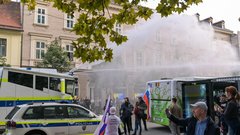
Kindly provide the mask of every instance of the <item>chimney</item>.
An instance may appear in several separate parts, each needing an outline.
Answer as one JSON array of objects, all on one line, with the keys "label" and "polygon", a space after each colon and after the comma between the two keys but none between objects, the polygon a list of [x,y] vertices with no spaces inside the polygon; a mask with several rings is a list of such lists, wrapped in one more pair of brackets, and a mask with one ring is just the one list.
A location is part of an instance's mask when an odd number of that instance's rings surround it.
[{"label": "chimney", "polygon": [[198,21],[200,21],[200,15],[201,14],[197,13],[194,15],[196,16]]}]

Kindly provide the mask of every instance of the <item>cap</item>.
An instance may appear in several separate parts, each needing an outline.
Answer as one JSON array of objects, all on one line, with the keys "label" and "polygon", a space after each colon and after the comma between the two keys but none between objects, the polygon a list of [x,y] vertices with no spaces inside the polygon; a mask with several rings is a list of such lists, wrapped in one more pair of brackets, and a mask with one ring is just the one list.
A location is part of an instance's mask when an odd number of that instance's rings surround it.
[{"label": "cap", "polygon": [[109,114],[116,114],[116,107],[111,107],[109,112],[111,113]]},{"label": "cap", "polygon": [[204,110],[208,110],[208,108],[205,102],[199,101],[199,102],[194,103],[196,104],[190,104],[191,107],[198,107],[203,109]]}]

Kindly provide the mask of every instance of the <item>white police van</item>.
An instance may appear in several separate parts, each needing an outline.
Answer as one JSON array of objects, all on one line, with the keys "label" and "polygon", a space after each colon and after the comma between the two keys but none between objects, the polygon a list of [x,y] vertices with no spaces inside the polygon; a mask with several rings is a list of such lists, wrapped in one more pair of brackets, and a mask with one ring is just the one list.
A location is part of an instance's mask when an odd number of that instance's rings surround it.
[{"label": "white police van", "polygon": [[6,130],[4,135],[86,135],[93,134],[101,120],[101,117],[95,114],[89,110],[81,106],[76,104],[56,103],[30,103],[32,104],[27,104],[16,106],[6,117]]}]

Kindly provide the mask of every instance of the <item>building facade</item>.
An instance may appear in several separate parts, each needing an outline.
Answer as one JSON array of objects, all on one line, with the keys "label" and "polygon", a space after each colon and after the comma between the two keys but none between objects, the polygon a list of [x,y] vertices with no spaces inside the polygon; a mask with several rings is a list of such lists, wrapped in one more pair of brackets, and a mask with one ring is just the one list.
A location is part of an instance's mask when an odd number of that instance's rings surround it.
[{"label": "building facade", "polygon": [[71,17],[66,14],[59,11],[55,8],[53,8],[51,3],[37,0],[37,4],[34,11],[29,11],[27,6],[23,4],[23,27],[24,31],[23,36],[23,45],[22,62],[22,66],[25,67],[32,67],[36,66],[36,62],[37,62],[41,61],[43,57],[47,50],[47,45],[53,41],[56,40],[60,41],[60,44],[63,49],[67,52],[69,57],[72,62],[74,68],[75,64],[81,63],[77,59],[73,58],[73,46],[71,45],[72,41],[76,40],[77,36],[73,33],[71,31],[75,22],[75,18]]},{"label": "building facade", "polygon": [[21,21],[21,14],[20,3],[14,2],[9,2],[11,3],[4,4],[0,4],[0,12],[1,10],[0,19],[0,57],[5,58],[6,60],[6,64],[11,66],[14,67],[20,67],[21,63],[21,38],[22,30],[23,32]]}]

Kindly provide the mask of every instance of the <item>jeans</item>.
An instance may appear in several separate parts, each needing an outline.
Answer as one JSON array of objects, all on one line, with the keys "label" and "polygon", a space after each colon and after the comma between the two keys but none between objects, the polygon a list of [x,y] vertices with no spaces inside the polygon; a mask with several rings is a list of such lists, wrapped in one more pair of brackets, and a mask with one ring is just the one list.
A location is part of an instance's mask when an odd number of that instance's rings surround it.
[{"label": "jeans", "polygon": [[141,135],[142,129],[141,122],[141,118],[136,118],[135,121],[135,126],[134,135],[137,133],[138,127],[140,128],[139,135]]}]

